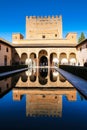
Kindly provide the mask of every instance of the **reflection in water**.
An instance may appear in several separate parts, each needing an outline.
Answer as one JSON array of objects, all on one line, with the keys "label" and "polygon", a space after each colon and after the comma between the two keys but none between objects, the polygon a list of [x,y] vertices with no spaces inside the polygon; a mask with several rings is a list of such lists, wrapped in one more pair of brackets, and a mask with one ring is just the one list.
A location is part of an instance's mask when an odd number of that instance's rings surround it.
[{"label": "reflection in water", "polygon": [[26,82],[28,78],[28,77],[25,72],[21,74],[21,80],[24,82]]},{"label": "reflection in water", "polygon": [[[33,71],[35,70],[28,70],[28,72],[21,74],[20,77],[23,77],[25,75],[26,82],[23,82],[22,79],[24,78],[19,78],[19,80],[16,85],[14,89],[13,90],[13,100],[17,100],[20,101],[22,99],[23,95],[26,95],[26,116],[53,116],[62,117],[62,111],[63,107],[62,102],[62,97],[65,96],[67,100],[72,101],[76,101],[76,91],[71,84],[67,81],[61,76],[59,74],[55,69],[42,68],[38,68],[40,69]],[[48,88],[50,89],[47,89]]]},{"label": "reflection in water", "polygon": [[26,95],[26,116],[57,116],[61,117],[62,115],[62,95],[51,95],[50,93],[50,95],[43,93],[45,94],[40,94],[36,95],[32,94],[34,95],[30,94]]},{"label": "reflection in water", "polygon": [[48,68],[39,68],[39,83],[42,85],[46,85],[48,81],[46,77],[47,77],[48,73]]},{"label": "reflection in water", "polygon": [[61,82],[65,82],[67,80],[61,75],[59,75],[59,79]]},{"label": "reflection in water", "polygon": [[6,95],[17,83],[19,81],[20,75],[18,74],[14,75],[12,77],[6,78],[2,80],[0,80],[0,97],[2,97]]},{"label": "reflection in water", "polygon": [[35,75],[31,75],[30,77],[30,81],[33,82],[37,81],[36,80],[36,76]]},{"label": "reflection in water", "polygon": [[56,82],[57,81],[58,73],[55,69],[51,69],[50,72],[50,79],[52,82]]},{"label": "reflection in water", "polygon": [[39,77],[39,83],[42,85],[46,85],[48,80],[45,78]]},{"label": "reflection in water", "polygon": [[9,90],[11,90],[12,86],[11,78],[9,78],[7,79],[1,80],[0,83],[0,97],[4,96],[7,92],[8,93]]},{"label": "reflection in water", "polygon": [[47,77],[48,73],[48,68],[39,68],[39,76],[44,78]]},{"label": "reflection in water", "polygon": [[[0,116],[1,118],[0,123],[1,121],[0,127],[2,130],[6,129],[10,129],[9,130],[14,128],[18,130],[27,129],[25,130],[34,129],[43,129],[47,130],[48,129],[53,130],[55,126],[55,130],[61,129],[60,130],[66,129],[69,130],[80,130],[79,128],[83,129],[85,128],[87,129],[86,121],[87,115],[86,116],[87,101],[84,101],[82,96],[81,95],[77,97],[77,92],[75,88],[56,71],[54,70],[56,69],[50,69],[44,68],[42,69],[32,69],[27,71],[20,74],[14,75],[13,77],[3,80],[0,81],[0,97],[4,96],[4,98],[0,99]],[[77,122],[81,122],[81,127]],[[6,96],[4,94],[8,93]],[[11,93],[9,90],[11,90],[12,89]],[[14,87],[13,89],[11,88]],[[7,92],[9,91],[10,93]],[[12,96],[13,98],[10,97]],[[77,102],[75,101],[78,100]],[[26,119],[25,117],[26,114]]]},{"label": "reflection in water", "polygon": [[53,90],[55,89],[51,90],[53,89],[47,90],[45,89],[41,91],[42,90],[36,89],[26,89],[14,88],[13,91],[13,100],[17,100],[20,101],[23,95],[26,95],[26,116],[53,116],[62,117],[62,98],[64,94],[67,97],[68,101],[76,101],[76,90],[74,88],[66,89],[67,88],[63,89],[65,88],[61,89],[57,89]]},{"label": "reflection in water", "polygon": [[[16,84],[17,87],[65,87],[67,86],[72,87],[72,85],[61,76],[59,74],[56,70],[52,68],[53,69],[43,68],[38,68],[40,69],[33,68],[35,69],[31,69],[27,71],[24,73],[20,74],[20,76],[18,82]],[[14,78],[13,80],[15,80]]]}]

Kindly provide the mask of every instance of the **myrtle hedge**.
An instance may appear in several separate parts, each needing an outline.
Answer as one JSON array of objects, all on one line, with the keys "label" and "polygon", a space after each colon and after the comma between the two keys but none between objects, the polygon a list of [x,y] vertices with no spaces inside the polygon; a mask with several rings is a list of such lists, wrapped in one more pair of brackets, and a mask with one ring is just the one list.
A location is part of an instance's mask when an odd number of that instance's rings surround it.
[{"label": "myrtle hedge", "polygon": [[58,67],[73,74],[75,74],[75,75],[87,80],[87,67],[79,66],[73,66],[65,65],[61,65]]},{"label": "myrtle hedge", "polygon": [[20,69],[29,67],[26,65],[14,65],[12,66],[0,66],[0,73],[7,72]]}]

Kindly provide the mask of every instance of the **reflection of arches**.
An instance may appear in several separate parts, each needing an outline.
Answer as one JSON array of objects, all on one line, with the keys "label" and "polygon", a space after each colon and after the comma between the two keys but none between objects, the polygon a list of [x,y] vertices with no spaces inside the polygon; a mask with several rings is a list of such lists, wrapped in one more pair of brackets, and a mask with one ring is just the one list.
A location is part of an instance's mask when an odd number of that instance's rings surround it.
[{"label": "reflection of arches", "polygon": [[26,63],[27,55],[26,53],[22,53],[21,58],[21,64],[25,64]]},{"label": "reflection of arches", "polygon": [[50,70],[50,79],[52,82],[56,82],[57,80],[57,76],[59,76],[54,74],[56,74],[59,72],[55,73],[57,72],[54,70]]},{"label": "reflection of arches", "polygon": [[40,68],[39,71],[39,75],[44,78],[47,77],[48,73],[48,68]]},{"label": "reflection of arches", "polygon": [[42,85],[46,85],[48,81],[48,79],[44,78],[43,78],[39,76],[39,83]]},{"label": "reflection of arches", "polygon": [[60,60],[60,64],[68,64],[67,56],[66,53],[61,53],[59,57]]},{"label": "reflection of arches", "polygon": [[69,61],[71,65],[75,65],[76,63],[76,54],[74,53],[70,53],[69,57]]},{"label": "reflection of arches", "polygon": [[47,51],[43,50],[42,49],[39,53],[39,57],[38,55],[39,61],[39,65],[42,66],[47,66],[48,65],[48,61],[47,54],[48,56]]},{"label": "reflection of arches", "polygon": [[59,75],[59,79],[61,82],[65,82],[67,80],[61,75]]},{"label": "reflection of arches", "polygon": [[27,74],[23,73],[21,76],[22,83],[23,82],[27,82],[28,78],[29,77],[25,75]]},{"label": "reflection of arches", "polygon": [[36,76],[35,75],[31,75],[30,77],[30,81],[33,82],[37,81],[36,80]]},{"label": "reflection of arches", "polygon": [[42,56],[39,60],[39,65],[42,66],[47,66],[48,64],[48,60],[46,56]]},{"label": "reflection of arches", "polygon": [[57,54],[55,53],[51,53],[50,56],[50,64],[53,65],[56,63],[58,63]]},{"label": "reflection of arches", "polygon": [[48,68],[40,68],[39,71],[39,82],[42,86],[43,85],[47,84],[48,80],[47,78],[46,80],[46,78],[48,74]]},{"label": "reflection of arches", "polygon": [[30,58],[32,62],[32,66],[35,67],[36,65],[36,54],[35,53],[31,53],[30,56]]}]

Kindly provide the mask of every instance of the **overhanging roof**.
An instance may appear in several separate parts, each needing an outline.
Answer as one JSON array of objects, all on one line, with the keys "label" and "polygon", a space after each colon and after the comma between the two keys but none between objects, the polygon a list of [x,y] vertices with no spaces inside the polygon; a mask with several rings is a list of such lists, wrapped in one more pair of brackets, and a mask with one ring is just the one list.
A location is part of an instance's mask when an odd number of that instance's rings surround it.
[{"label": "overhanging roof", "polygon": [[2,38],[0,38],[0,43],[2,43],[8,46],[13,47],[11,43],[7,41]]},{"label": "overhanging roof", "polygon": [[86,43],[84,42],[87,42],[87,39],[85,39],[78,44],[75,46],[77,47]]},{"label": "overhanging roof", "polygon": [[76,44],[52,44],[48,43],[50,44],[13,44],[12,43],[13,47],[20,48],[25,47],[36,48],[40,47],[38,48],[43,47],[50,47],[48,48],[53,47],[74,47],[72,48],[76,47]]}]

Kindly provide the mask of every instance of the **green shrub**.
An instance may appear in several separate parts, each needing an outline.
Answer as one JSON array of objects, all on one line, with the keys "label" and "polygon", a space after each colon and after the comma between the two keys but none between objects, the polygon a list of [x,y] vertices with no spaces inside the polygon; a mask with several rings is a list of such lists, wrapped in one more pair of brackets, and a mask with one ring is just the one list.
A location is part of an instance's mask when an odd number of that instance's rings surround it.
[{"label": "green shrub", "polygon": [[87,67],[77,66],[73,66],[65,65],[61,65],[58,67],[73,74],[75,74],[75,75],[87,80]]},{"label": "green shrub", "polygon": [[20,69],[29,67],[26,65],[15,65],[13,66],[0,66],[0,73],[7,72]]},{"label": "green shrub", "polygon": [[85,62],[84,65],[84,67],[87,67],[87,62]]}]

